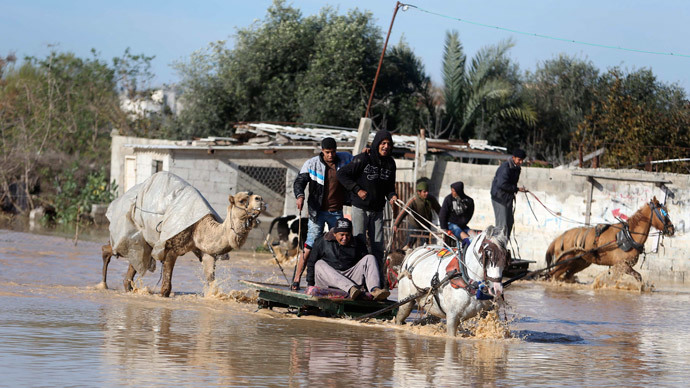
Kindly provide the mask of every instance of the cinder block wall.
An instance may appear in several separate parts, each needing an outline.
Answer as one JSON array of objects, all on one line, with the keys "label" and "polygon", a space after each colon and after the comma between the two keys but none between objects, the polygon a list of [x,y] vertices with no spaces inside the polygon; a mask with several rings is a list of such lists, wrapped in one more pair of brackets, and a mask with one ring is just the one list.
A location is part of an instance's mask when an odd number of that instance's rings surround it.
[{"label": "cinder block wall", "polygon": [[[690,237],[686,233],[690,225],[685,221],[690,219],[690,175],[653,173],[631,170],[565,170],[530,168],[523,167],[519,183],[527,188],[541,200],[544,205],[560,216],[552,215],[531,196],[518,192],[516,204],[514,233],[522,258],[537,261],[532,267],[541,269],[545,264],[544,254],[552,240],[568,229],[579,226],[560,217],[585,222],[585,216],[587,192],[590,186],[585,177],[573,175],[575,171],[613,175],[621,179],[665,179],[672,182],[666,186],[666,191],[652,183],[602,179],[597,179],[592,196],[591,224],[617,222],[614,215],[631,215],[655,196],[661,201],[668,195],[666,202],[670,216],[676,228],[676,236],[659,241],[657,237],[650,237],[645,244],[646,258],[642,264],[642,257],[635,268],[642,273],[645,279],[683,282],[690,281]],[[494,223],[494,218],[489,189],[498,165],[479,165],[440,161],[426,163],[425,173],[431,180],[431,192],[438,195],[440,201],[450,193],[450,184],[457,181],[464,181],[466,193],[475,200],[476,210],[470,226],[475,229],[482,229]],[[581,276],[594,276],[604,271],[606,267],[592,265]]]}]

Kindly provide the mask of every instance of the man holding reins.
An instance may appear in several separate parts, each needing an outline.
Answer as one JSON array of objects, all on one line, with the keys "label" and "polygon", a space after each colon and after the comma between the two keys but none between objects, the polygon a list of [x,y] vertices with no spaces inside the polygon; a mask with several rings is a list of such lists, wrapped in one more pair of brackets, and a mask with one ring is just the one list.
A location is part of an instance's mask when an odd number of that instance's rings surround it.
[{"label": "man holding reins", "polygon": [[521,171],[521,166],[526,156],[526,152],[521,149],[515,149],[511,158],[500,165],[495,174],[490,190],[495,219],[495,227],[502,228],[509,241],[514,222],[513,205],[517,191],[526,192],[526,188],[517,186]]}]

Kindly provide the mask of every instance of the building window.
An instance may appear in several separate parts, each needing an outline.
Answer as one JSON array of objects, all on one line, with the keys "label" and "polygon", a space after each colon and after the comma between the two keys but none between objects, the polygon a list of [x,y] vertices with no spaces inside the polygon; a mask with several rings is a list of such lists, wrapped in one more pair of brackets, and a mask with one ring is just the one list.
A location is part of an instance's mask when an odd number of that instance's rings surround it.
[{"label": "building window", "polygon": [[[240,175],[238,182],[238,191],[249,191],[256,192],[263,195],[262,190],[264,187],[284,197],[286,193],[286,177],[287,169],[285,168],[249,166],[238,166],[240,172],[247,174],[244,176]],[[259,185],[253,184],[258,181]],[[245,179],[246,177],[250,179]]]},{"label": "building window", "polygon": [[152,174],[154,174],[163,170],[163,161],[159,160],[152,160]]}]

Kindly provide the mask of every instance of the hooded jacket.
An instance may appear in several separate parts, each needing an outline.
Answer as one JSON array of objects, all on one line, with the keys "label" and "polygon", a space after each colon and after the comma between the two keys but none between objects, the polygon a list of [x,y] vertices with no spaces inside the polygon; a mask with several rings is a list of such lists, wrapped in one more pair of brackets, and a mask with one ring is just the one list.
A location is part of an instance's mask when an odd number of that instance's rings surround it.
[{"label": "hooded jacket", "polygon": [[[304,163],[293,185],[293,189],[296,199],[305,195],[305,189],[309,183],[308,211],[310,219],[315,222],[319,211],[322,206],[326,189],[324,186],[326,177],[326,166],[321,152],[319,155],[311,158]],[[352,155],[348,152],[336,152],[335,163],[337,170],[349,163],[352,159]],[[346,205],[349,205],[349,197],[346,192],[345,199]]]},{"label": "hooded jacket", "polygon": [[464,186],[463,182],[454,182],[451,186],[459,196],[457,197],[453,197],[452,193],[446,196],[440,209],[439,217],[440,227],[443,229],[448,229],[448,223],[456,224],[462,228],[466,228],[473,215],[475,207],[473,199],[464,193]]},{"label": "hooded jacket", "polygon": [[319,260],[324,260],[328,265],[337,270],[342,271],[346,270],[356,265],[368,252],[365,245],[363,245],[359,239],[352,237],[348,245],[342,246],[336,239],[332,229],[316,240],[309,256],[307,266],[307,283],[312,287],[315,283],[315,276],[314,271],[315,263]]},{"label": "hooded jacket", "polygon": [[[389,131],[381,130],[375,134],[369,153],[360,153],[353,158],[352,162],[338,170],[337,175],[339,180],[349,193],[352,205],[364,210],[373,211],[382,211],[386,201],[396,195],[395,190],[396,166],[394,159],[390,156],[380,156],[378,149],[383,140],[387,139],[392,142],[392,136]],[[359,190],[364,190],[368,193],[366,199],[362,200],[357,194]]]},{"label": "hooded jacket", "polygon": [[521,169],[521,167],[516,165],[511,158],[500,165],[495,174],[491,187],[491,199],[506,206],[508,206],[513,200],[518,190],[517,184],[519,180]]}]

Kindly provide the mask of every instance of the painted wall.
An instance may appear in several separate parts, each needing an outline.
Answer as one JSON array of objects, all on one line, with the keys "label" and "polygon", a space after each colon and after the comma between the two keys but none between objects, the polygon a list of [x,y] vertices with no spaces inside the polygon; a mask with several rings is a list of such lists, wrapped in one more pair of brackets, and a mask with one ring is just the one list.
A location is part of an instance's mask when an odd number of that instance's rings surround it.
[{"label": "painted wall", "polygon": [[[516,204],[514,233],[522,258],[537,261],[533,268],[542,268],[545,264],[544,254],[552,240],[565,231],[581,225],[567,220],[584,222],[585,218],[587,192],[590,186],[585,177],[573,175],[575,171],[592,173],[611,174],[622,179],[664,179],[672,182],[664,189],[652,183],[648,183],[603,179],[596,179],[592,195],[591,224],[617,222],[615,216],[624,218],[633,214],[655,196],[661,201],[666,201],[670,217],[676,228],[676,236],[669,238],[650,237],[645,244],[646,260],[640,260],[635,268],[647,279],[673,280],[681,282],[690,281],[690,175],[654,173],[631,170],[565,170],[530,168],[523,167],[519,183],[537,196],[544,206],[530,196],[518,192]],[[439,202],[450,193],[450,184],[457,181],[464,181],[466,193],[474,199],[476,207],[475,214],[470,226],[475,229],[482,229],[495,222],[490,197],[490,188],[497,166],[468,164],[438,161],[428,162],[424,172],[431,180],[431,193],[439,195]],[[604,271],[606,267],[592,265],[581,276],[594,276]],[[550,214],[543,206],[552,210],[556,215]]]}]

